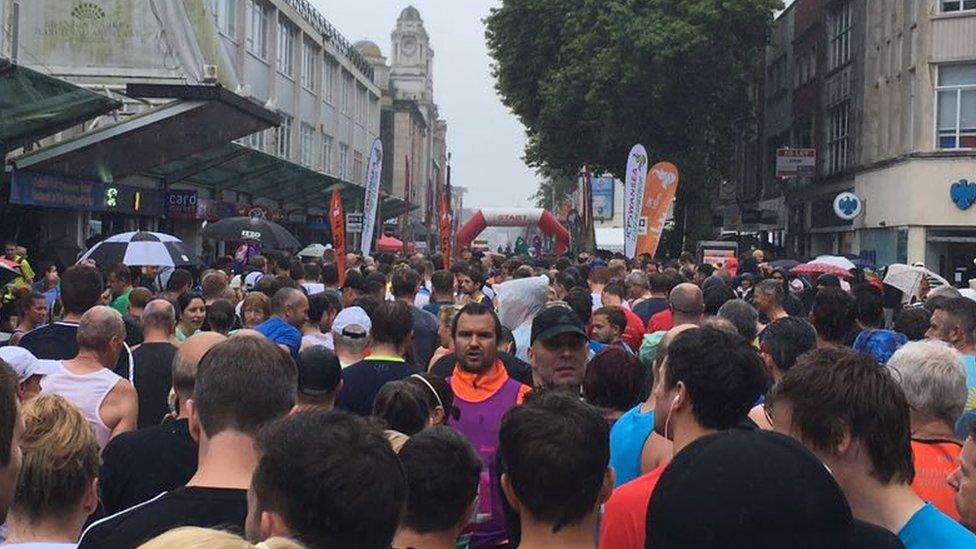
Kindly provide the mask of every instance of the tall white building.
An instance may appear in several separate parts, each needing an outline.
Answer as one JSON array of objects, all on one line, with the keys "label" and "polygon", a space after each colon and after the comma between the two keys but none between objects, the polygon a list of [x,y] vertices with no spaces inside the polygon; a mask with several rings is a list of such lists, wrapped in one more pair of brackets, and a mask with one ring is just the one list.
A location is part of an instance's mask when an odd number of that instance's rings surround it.
[{"label": "tall white building", "polygon": [[[306,0],[201,0],[184,2],[164,0],[0,0],[0,54],[15,63],[124,101],[124,108],[100,120],[66,131],[37,145],[46,145],[140,113],[168,101],[122,96],[127,84],[140,83],[186,85],[217,84],[280,115],[280,125],[237,140],[247,151],[232,147],[184,159],[184,165],[171,164],[119,178],[108,173],[106,178],[118,184],[162,191],[197,189],[201,200],[219,202],[223,212],[230,212],[232,204],[266,208],[298,234],[327,230],[326,200],[329,188],[342,188],[348,211],[358,209],[371,143],[380,135],[380,100],[382,92],[371,64]],[[47,241],[63,233],[80,245],[93,233],[158,227],[159,218],[78,211],[66,216],[55,211],[49,224],[41,228]],[[195,220],[167,221],[166,228],[192,241],[197,239],[202,212]],[[212,128],[183,127],[187,134]],[[179,139],[179,135],[160,135],[158,139]],[[58,222],[82,228],[57,227]]]}]

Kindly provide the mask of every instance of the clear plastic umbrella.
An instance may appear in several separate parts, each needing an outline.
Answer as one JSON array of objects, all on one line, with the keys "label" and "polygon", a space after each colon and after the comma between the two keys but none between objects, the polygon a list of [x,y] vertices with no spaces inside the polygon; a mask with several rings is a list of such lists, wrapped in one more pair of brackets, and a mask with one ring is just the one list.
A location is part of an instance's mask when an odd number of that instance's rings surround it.
[{"label": "clear plastic umbrella", "polygon": [[822,255],[809,262],[811,263],[824,264],[838,267],[845,270],[855,269],[857,266],[850,260],[842,256]]}]

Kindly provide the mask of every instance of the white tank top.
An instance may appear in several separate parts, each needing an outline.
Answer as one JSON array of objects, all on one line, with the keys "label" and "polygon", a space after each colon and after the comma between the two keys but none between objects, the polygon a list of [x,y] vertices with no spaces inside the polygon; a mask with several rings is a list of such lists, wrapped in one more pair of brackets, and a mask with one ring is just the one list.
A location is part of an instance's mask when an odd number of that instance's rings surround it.
[{"label": "white tank top", "polygon": [[96,372],[85,374],[76,374],[66,369],[61,360],[59,372],[42,377],[41,384],[42,394],[56,394],[63,397],[76,406],[88,422],[93,428],[100,449],[104,449],[110,438],[111,430],[103,421],[99,412],[101,405],[108,394],[122,378],[110,370],[104,368]]}]

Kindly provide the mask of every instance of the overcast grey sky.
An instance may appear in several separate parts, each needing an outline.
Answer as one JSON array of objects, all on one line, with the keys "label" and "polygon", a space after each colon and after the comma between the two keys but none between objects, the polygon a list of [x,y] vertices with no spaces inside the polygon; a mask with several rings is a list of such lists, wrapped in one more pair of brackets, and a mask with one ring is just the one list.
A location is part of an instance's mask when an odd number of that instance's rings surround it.
[{"label": "overcast grey sky", "polygon": [[420,11],[434,51],[434,98],[448,126],[447,143],[452,156],[452,184],[469,188],[464,207],[527,207],[532,204],[528,197],[537,189],[537,177],[521,160],[525,142],[524,128],[501,102],[495,91],[484,36],[483,20],[491,7],[501,3],[496,0],[415,0],[411,2],[396,0],[310,0],[349,41],[371,40],[379,45],[384,55],[389,57],[391,49],[390,36],[401,10],[411,4]]}]

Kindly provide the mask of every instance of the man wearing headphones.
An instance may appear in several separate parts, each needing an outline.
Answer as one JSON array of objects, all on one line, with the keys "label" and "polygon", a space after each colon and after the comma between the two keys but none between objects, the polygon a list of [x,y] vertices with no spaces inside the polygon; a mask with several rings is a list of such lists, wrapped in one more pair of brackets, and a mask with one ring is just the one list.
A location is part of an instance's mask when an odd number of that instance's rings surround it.
[{"label": "man wearing headphones", "polygon": [[[751,345],[739,336],[708,327],[685,329],[675,336],[667,349],[667,354],[655,376],[654,398],[655,402],[654,431],[672,442],[675,455],[696,440],[707,435],[732,428],[746,420],[749,410],[766,388],[767,383],[762,361]],[[653,490],[667,465],[662,465],[648,473],[618,487],[605,505],[600,536],[600,547],[629,548],[643,548],[645,543],[645,527],[647,509]]]}]

